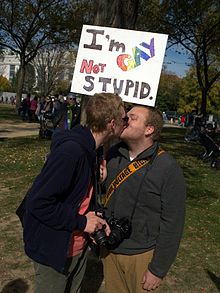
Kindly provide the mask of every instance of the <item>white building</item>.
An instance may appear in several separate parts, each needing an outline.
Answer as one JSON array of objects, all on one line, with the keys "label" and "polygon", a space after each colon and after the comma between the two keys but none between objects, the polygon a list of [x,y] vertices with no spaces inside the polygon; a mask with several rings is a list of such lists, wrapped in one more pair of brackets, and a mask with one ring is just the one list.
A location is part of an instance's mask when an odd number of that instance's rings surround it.
[{"label": "white building", "polygon": [[[76,56],[76,50],[68,50],[64,52],[53,50],[42,50],[32,63],[34,67],[35,71],[36,81],[40,78],[41,81],[43,76],[38,76],[39,74],[38,70],[44,70],[47,76],[53,74],[55,79],[59,80],[63,80],[67,81],[71,84],[72,79],[75,62]],[[0,56],[0,74],[6,78],[11,82],[14,76],[18,70],[20,66],[20,61],[18,56],[14,53],[9,51],[4,51],[4,54]],[[48,72],[55,69],[52,68],[57,68],[57,73],[54,75],[54,72]]]},{"label": "white building", "polygon": [[5,77],[10,81],[11,81],[13,77],[19,69],[20,63],[18,56],[12,53],[5,53],[4,55],[0,56],[0,75],[1,75]]}]

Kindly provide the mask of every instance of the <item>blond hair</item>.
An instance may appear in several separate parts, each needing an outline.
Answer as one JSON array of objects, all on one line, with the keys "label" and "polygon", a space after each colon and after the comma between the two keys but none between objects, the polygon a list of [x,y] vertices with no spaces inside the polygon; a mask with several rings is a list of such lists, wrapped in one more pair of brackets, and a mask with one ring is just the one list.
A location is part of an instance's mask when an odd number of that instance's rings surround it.
[{"label": "blond hair", "polygon": [[120,116],[121,112],[121,107],[125,107],[124,106],[123,102],[120,96],[110,93],[96,93],[94,96],[90,97],[88,102],[87,103],[85,111],[86,113],[86,126],[88,126],[92,131],[97,132],[101,132],[105,130],[106,130],[107,125],[112,119],[116,119]]}]

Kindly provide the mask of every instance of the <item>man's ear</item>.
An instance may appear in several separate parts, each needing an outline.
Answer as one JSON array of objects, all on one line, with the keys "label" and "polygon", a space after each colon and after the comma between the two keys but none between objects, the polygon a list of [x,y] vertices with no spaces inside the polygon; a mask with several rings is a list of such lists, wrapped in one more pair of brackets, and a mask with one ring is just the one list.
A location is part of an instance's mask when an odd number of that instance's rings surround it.
[{"label": "man's ear", "polygon": [[109,123],[108,121],[107,128],[107,129],[111,129],[109,130],[113,131],[115,127],[115,121],[113,118]]},{"label": "man's ear", "polygon": [[146,126],[145,135],[148,136],[154,133],[154,126]]},{"label": "man's ear", "polygon": [[115,119],[112,119],[110,122],[111,129],[113,129],[115,126]]}]

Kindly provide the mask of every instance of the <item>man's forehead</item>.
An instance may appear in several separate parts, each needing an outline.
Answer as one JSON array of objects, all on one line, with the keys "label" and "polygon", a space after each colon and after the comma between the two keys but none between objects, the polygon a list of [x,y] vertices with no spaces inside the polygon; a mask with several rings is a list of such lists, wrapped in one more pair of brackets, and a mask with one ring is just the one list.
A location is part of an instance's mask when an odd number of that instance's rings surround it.
[{"label": "man's forehead", "polygon": [[147,108],[142,106],[134,106],[128,113],[133,115],[137,115],[138,116],[144,114],[145,116],[147,112]]}]

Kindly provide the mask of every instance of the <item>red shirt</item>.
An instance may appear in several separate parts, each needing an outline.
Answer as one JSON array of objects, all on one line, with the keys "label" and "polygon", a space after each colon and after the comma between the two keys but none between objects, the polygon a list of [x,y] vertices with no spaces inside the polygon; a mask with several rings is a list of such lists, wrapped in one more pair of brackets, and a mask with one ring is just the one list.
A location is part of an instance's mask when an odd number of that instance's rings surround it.
[{"label": "red shirt", "polygon": [[[72,234],[71,242],[68,254],[69,257],[74,256],[79,254],[83,251],[86,244],[87,233],[86,232],[78,231],[74,231]],[[84,198],[79,209],[79,214],[82,215],[86,214],[87,211],[89,206],[93,191],[93,187],[91,183],[90,183],[88,188],[87,193]]]}]

